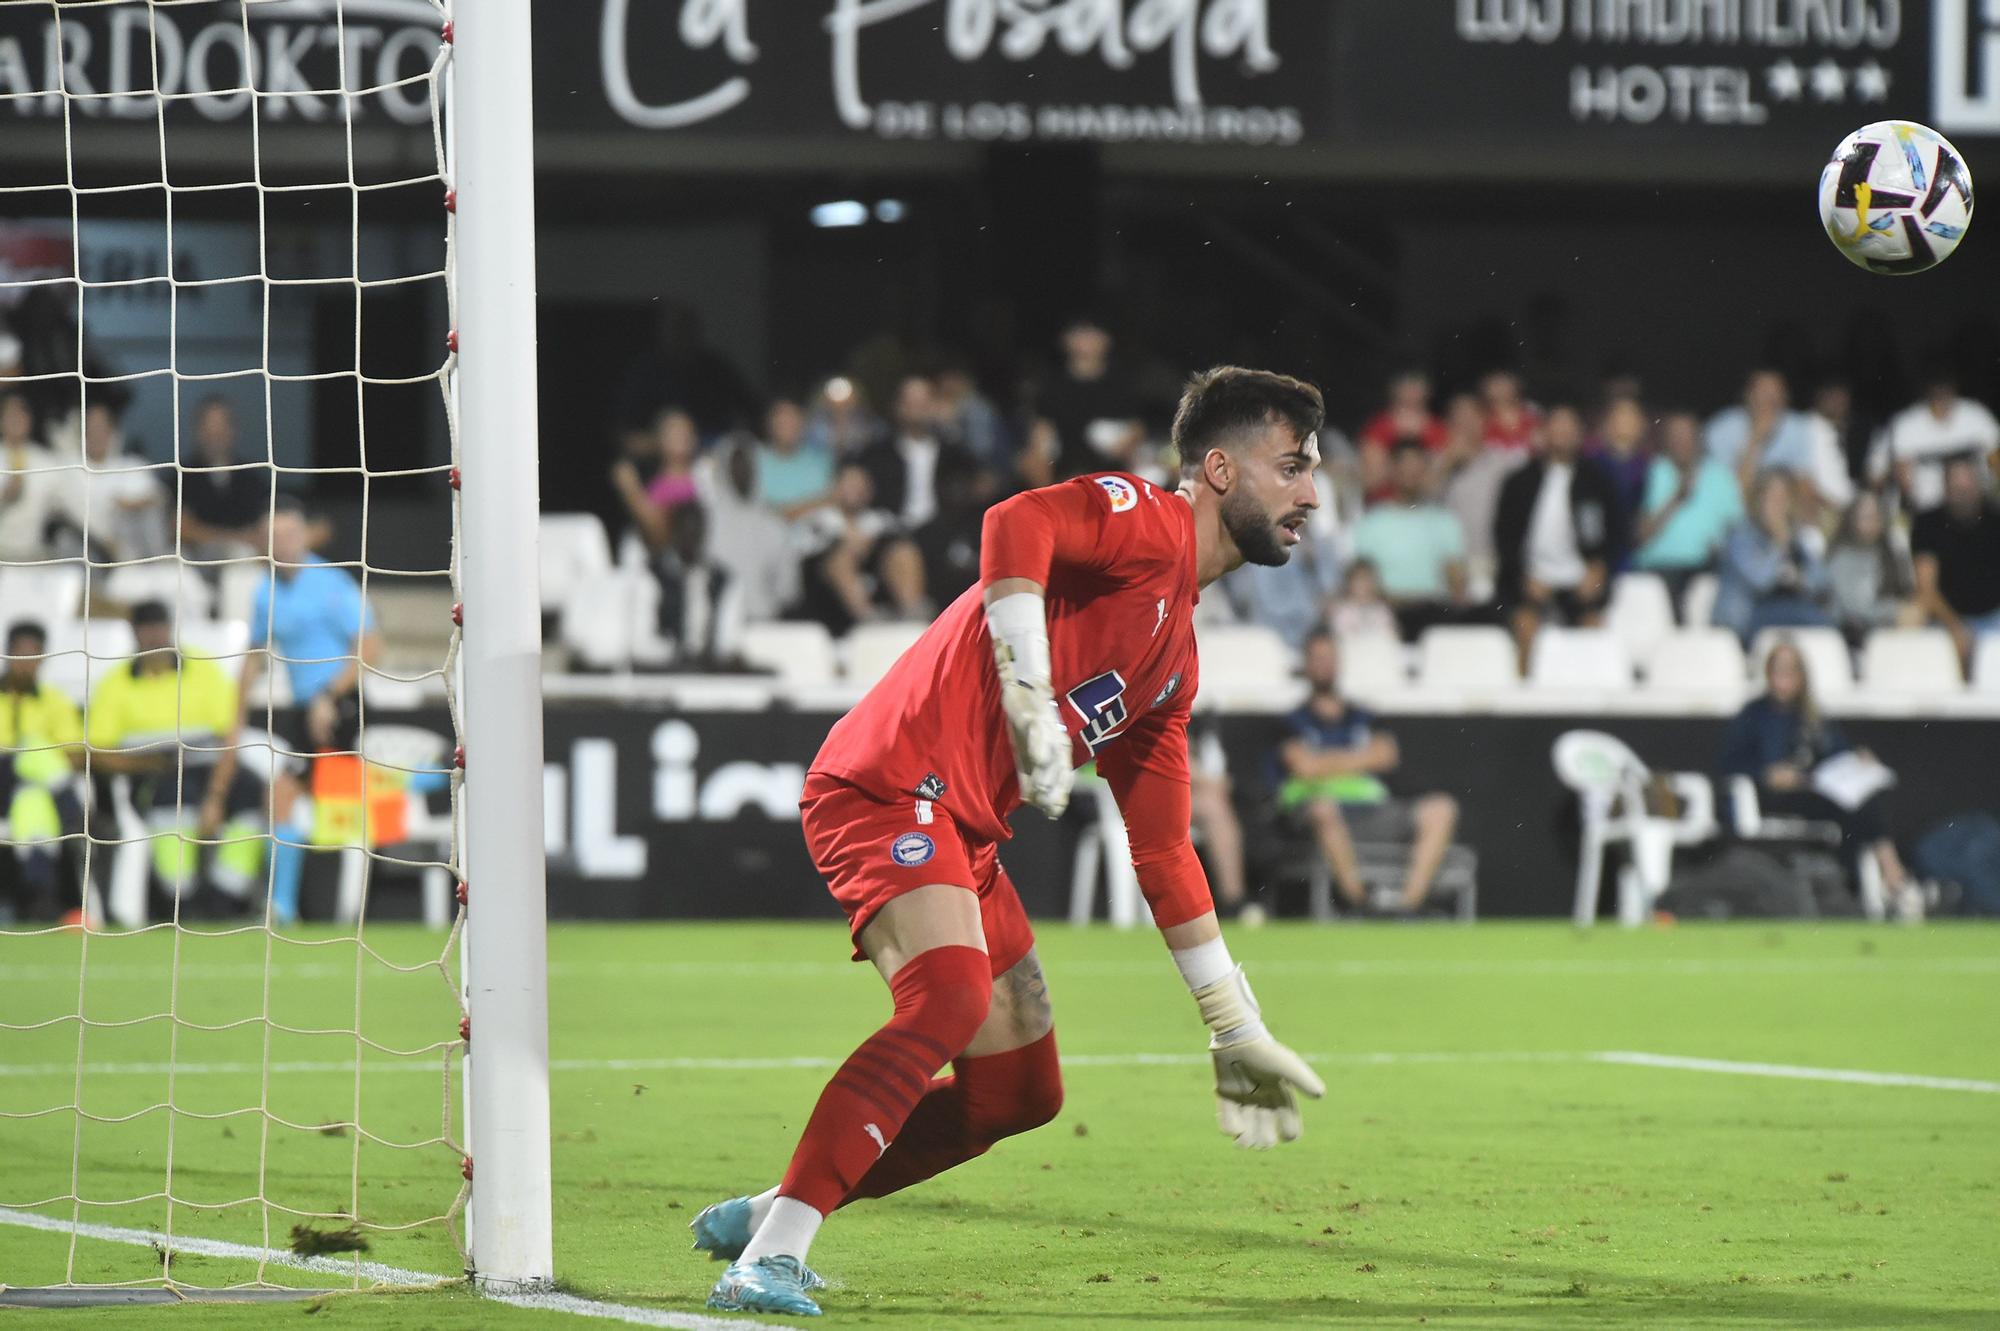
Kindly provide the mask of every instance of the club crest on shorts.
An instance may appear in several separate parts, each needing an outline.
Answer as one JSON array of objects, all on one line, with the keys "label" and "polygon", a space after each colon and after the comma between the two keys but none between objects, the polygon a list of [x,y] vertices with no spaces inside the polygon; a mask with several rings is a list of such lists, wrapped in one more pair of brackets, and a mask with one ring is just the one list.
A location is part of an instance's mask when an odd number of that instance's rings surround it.
[{"label": "club crest on shorts", "polygon": [[1108,495],[1111,509],[1114,513],[1125,512],[1135,507],[1138,501],[1138,492],[1130,482],[1121,477],[1108,475],[1096,478],[1097,484],[1103,488]]},{"label": "club crest on shorts", "polygon": [[919,832],[907,832],[895,838],[890,847],[890,855],[894,863],[902,867],[915,867],[929,862],[935,854],[935,844],[931,837]]}]

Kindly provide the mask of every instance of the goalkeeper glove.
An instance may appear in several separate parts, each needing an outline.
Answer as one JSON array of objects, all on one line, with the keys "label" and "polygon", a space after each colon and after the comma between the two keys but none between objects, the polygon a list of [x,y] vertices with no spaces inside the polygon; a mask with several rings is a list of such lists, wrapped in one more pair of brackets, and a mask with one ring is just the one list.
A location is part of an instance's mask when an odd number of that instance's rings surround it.
[{"label": "goalkeeper glove", "polygon": [[1003,713],[1008,727],[1022,799],[1052,819],[1060,817],[1067,807],[1074,778],[1071,742],[1052,694],[1050,656],[1044,598],[1030,593],[1017,593],[1001,598],[987,607]]},{"label": "goalkeeper glove", "polygon": [[1303,1129],[1295,1091],[1317,1099],[1324,1095],[1324,1083],[1297,1054],[1271,1037],[1261,1019],[1260,1010],[1239,965],[1220,978],[1192,991],[1202,1016],[1212,1033],[1210,1047],[1216,1074],[1217,1115],[1220,1128],[1241,1146],[1260,1150],[1299,1138]]}]

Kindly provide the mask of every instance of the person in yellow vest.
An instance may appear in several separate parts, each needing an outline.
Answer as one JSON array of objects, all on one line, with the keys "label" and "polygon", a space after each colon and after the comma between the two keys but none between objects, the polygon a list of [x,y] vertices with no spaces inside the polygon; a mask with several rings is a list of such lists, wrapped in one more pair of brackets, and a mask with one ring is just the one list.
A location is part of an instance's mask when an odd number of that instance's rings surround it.
[{"label": "person in yellow vest", "polygon": [[5,760],[0,762],[0,805],[6,812],[7,838],[14,847],[20,878],[20,919],[38,921],[54,920],[62,910],[57,878],[63,837],[81,832],[83,815],[74,772],[83,763],[83,723],[75,702],[64,691],[39,679],[48,639],[42,624],[23,619],[7,628],[5,672],[0,675],[0,744]]},{"label": "person in yellow vest", "polygon": [[186,654],[176,649],[172,619],[163,603],[148,600],[129,612],[138,654],[103,676],[90,695],[86,725],[94,772],[131,779],[133,806],[147,825],[153,848],[153,869],[161,887],[178,897],[186,892],[200,865],[202,846],[213,844],[207,876],[181,905],[183,919],[245,914],[262,865],[263,817],[255,780],[228,763],[220,827],[204,826],[203,810],[237,715],[236,685],[215,661]]}]

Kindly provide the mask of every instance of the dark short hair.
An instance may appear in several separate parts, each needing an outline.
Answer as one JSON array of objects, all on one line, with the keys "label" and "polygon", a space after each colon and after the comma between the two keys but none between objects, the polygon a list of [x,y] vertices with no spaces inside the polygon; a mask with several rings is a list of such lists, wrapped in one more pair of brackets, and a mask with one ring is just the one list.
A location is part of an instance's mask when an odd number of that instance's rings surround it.
[{"label": "dark short hair", "polygon": [[6,632],[6,643],[10,646],[16,641],[25,637],[34,639],[38,646],[47,646],[47,631],[41,622],[30,619],[22,619],[10,624]]},{"label": "dark short hair", "polygon": [[1195,473],[1210,448],[1225,447],[1251,429],[1281,423],[1301,442],[1318,432],[1324,424],[1324,401],[1318,389],[1307,382],[1277,373],[1234,366],[1219,366],[1196,374],[1187,382],[1173,421],[1171,439],[1185,475]]},{"label": "dark short hair", "polygon": [[156,600],[140,601],[132,607],[129,613],[129,623],[134,630],[157,625],[171,625],[172,621],[171,613],[163,602]]},{"label": "dark short hair", "polygon": [[1339,648],[1338,638],[1331,626],[1324,621],[1320,621],[1309,630],[1301,642],[1301,650],[1302,654],[1318,641],[1325,641]]},{"label": "dark short hair", "polygon": [[1391,459],[1398,459],[1413,452],[1428,457],[1429,450],[1421,438],[1414,435],[1401,435],[1392,442],[1390,449]]},{"label": "dark short hair", "polygon": [[271,512],[273,517],[284,515],[296,517],[303,521],[307,516],[306,507],[300,499],[291,494],[279,493],[273,499]]}]

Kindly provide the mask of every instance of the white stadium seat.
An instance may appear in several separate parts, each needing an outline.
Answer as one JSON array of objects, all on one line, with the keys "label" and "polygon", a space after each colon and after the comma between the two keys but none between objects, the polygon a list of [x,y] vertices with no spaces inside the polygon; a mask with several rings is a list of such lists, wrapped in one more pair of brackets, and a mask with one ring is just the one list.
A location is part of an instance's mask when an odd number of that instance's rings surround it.
[{"label": "white stadium seat", "polygon": [[1979,693],[2000,696],[2000,634],[1988,633],[1977,638],[1973,660],[1972,688]]},{"label": "white stadium seat", "polygon": [[1276,632],[1260,625],[1236,624],[1199,628],[1197,645],[1200,673],[1200,688],[1204,696],[1216,698],[1286,689],[1296,678],[1295,657],[1286,643]]},{"label": "white stadium seat", "polygon": [[1735,634],[1725,629],[1704,627],[1679,629],[1658,641],[1643,663],[1648,692],[1712,696],[1732,707],[1746,695],[1746,666],[1744,652]]},{"label": "white stadium seat", "polygon": [[896,622],[859,625],[850,632],[844,641],[846,679],[864,688],[871,687],[881,679],[900,656],[923,634],[927,625],[920,623]]},{"label": "white stadium seat", "polygon": [[1655,574],[1636,572],[1620,575],[1614,583],[1606,614],[1606,626],[1624,648],[1629,660],[1645,660],[1655,645],[1675,628],[1675,616],[1671,596],[1664,580]]},{"label": "white stadium seat", "polygon": [[744,626],[741,653],[750,665],[772,672],[787,684],[821,685],[837,677],[835,644],[824,626],[813,621],[755,623]]},{"label": "white stadium seat", "polygon": [[1780,639],[1788,638],[1797,645],[1805,663],[1808,680],[1814,697],[1822,701],[1847,698],[1855,690],[1852,655],[1843,634],[1831,628],[1764,629],[1752,643],[1753,674],[1756,686],[1761,691],[1764,669],[1771,649]]},{"label": "white stadium seat", "polygon": [[1719,593],[1719,581],[1714,574],[1700,574],[1691,579],[1683,597],[1683,624],[1691,628],[1706,628],[1712,624],[1713,609]]},{"label": "white stadium seat", "polygon": [[1423,632],[1418,645],[1418,678],[1424,689],[1451,692],[1511,691],[1518,685],[1517,654],[1514,638],[1505,630],[1492,626],[1437,626]]},{"label": "white stadium seat", "polygon": [[1863,646],[1862,681],[1866,690],[1933,697],[1952,697],[1963,690],[1959,658],[1949,633],[1939,629],[1880,629],[1871,633]]},{"label": "white stadium seat", "polygon": [[233,678],[240,668],[241,659],[249,650],[250,626],[246,621],[187,620],[178,626],[179,645],[191,654],[217,660]]},{"label": "white stadium seat", "polygon": [[1373,633],[1353,635],[1340,640],[1340,670],[1342,691],[1365,699],[1377,694],[1394,692],[1408,687],[1408,662],[1405,648],[1399,639],[1390,634]]},{"label": "white stadium seat", "polygon": [[48,625],[47,657],[40,672],[40,679],[61,689],[81,703],[100,680],[121,662],[129,659],[137,649],[133,632],[126,620],[97,619],[86,621],[69,620]]},{"label": "white stadium seat", "polygon": [[1541,691],[1590,691],[1622,694],[1633,687],[1632,662],[1616,635],[1607,629],[1548,627],[1537,632],[1531,652],[1529,684]]},{"label": "white stadium seat", "polygon": [[58,621],[72,618],[79,613],[85,578],[84,568],[80,560],[55,563],[10,565],[0,568],[0,621],[9,624],[22,619],[33,620],[49,627]]},{"label": "white stadium seat", "polygon": [[594,513],[543,513],[539,523],[539,558],[542,608],[545,614],[566,606],[570,592],[580,583],[608,572],[613,564],[609,540],[602,522]]}]

